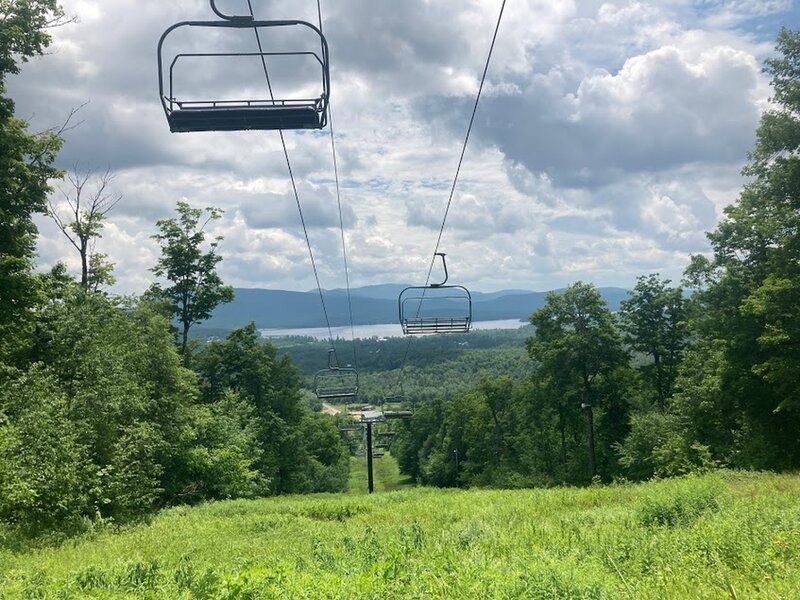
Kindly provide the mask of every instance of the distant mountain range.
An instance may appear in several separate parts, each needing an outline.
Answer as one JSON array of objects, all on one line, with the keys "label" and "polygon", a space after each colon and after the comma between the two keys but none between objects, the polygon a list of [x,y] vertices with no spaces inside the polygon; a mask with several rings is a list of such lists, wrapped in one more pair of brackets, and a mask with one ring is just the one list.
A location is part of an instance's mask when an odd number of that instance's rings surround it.
[{"label": "distant mountain range", "polygon": [[[232,329],[254,322],[258,328],[300,328],[325,326],[325,322],[318,291],[301,292],[278,290],[236,288],[234,301],[217,308],[210,319],[201,324],[205,328]],[[472,292],[473,321],[484,321],[504,319],[516,319],[525,320],[536,310],[544,305],[546,292],[534,292],[522,290],[504,290],[490,293]],[[407,286],[400,284],[382,284],[351,289],[353,319],[355,326],[398,322],[398,296]],[[323,291],[328,316],[332,326],[349,325],[349,314],[346,290],[335,289]],[[599,290],[611,309],[616,312],[620,303],[627,295],[627,289],[608,287]]]}]

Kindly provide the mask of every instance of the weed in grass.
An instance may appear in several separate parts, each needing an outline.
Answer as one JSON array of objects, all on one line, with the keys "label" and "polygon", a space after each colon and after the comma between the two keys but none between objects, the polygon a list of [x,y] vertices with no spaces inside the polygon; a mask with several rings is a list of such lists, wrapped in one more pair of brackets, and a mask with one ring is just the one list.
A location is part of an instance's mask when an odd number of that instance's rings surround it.
[{"label": "weed in grass", "polygon": [[368,513],[372,508],[364,503],[346,502],[342,503],[328,502],[319,502],[302,508],[291,510],[290,513],[297,516],[304,516],[314,520],[323,521],[338,521],[342,522],[354,516]]},{"label": "weed in grass", "polygon": [[327,546],[319,539],[314,539],[313,542],[312,556],[317,566],[328,569],[333,568],[337,561],[334,555]]},{"label": "weed in grass", "polygon": [[425,539],[425,535],[421,525],[417,520],[414,520],[412,524],[408,527],[401,527],[399,531],[400,545],[405,555],[409,554],[413,551],[421,550],[424,544]]},{"label": "weed in grass", "polygon": [[47,577],[42,571],[34,571],[27,579],[21,595],[23,600],[43,600],[47,597],[47,593],[45,589],[47,582]]},{"label": "weed in grass", "polygon": [[158,581],[159,573],[159,562],[154,560],[149,562],[136,562],[128,566],[123,568],[116,578],[116,585],[123,589],[151,589],[155,587]]},{"label": "weed in grass", "polygon": [[657,494],[652,494],[644,498],[638,510],[638,521],[645,526],[663,526],[668,527],[687,526],[693,523],[704,514],[717,512],[720,508],[723,494],[722,484],[713,479],[702,479],[695,476],[690,476],[681,480],[672,481],[669,487]]},{"label": "weed in grass", "polygon": [[91,565],[85,569],[76,573],[73,577],[75,583],[80,591],[89,591],[109,588],[111,584],[110,577],[106,571],[95,566]]},{"label": "weed in grass", "polygon": [[258,518],[249,525],[249,530],[256,534],[262,534],[264,533],[275,534],[282,528],[288,525],[295,517],[293,514],[285,513],[277,513],[264,516],[263,518]]}]

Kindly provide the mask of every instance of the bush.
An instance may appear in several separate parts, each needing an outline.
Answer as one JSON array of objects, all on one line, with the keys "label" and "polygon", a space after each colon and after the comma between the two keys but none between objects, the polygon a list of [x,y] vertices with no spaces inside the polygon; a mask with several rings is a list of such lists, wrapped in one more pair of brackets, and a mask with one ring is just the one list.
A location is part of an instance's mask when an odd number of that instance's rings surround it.
[{"label": "bush", "polygon": [[30,371],[0,387],[0,519],[14,529],[31,536],[57,527],[65,533],[84,528],[86,517],[93,517],[96,511],[96,499],[97,466],[92,462],[90,448],[84,443],[81,428],[67,418],[68,401],[46,369],[36,365]]}]

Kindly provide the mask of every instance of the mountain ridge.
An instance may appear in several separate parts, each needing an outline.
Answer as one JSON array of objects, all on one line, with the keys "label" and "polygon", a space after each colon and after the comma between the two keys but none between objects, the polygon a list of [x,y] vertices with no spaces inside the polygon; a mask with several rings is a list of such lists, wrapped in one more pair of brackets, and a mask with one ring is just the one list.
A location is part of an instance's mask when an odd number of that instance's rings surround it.
[{"label": "mountain ridge", "polygon": [[[233,329],[254,322],[258,328],[295,328],[320,327],[326,324],[317,290],[303,292],[254,288],[234,288],[235,298],[231,303],[217,307],[210,318],[202,323],[203,328]],[[472,292],[473,310],[473,321],[483,321],[513,319],[527,320],[530,314],[544,305],[547,292],[539,292],[519,290],[502,290],[495,292]],[[398,318],[397,296],[406,286],[402,284],[382,284],[351,289],[353,325],[367,325],[397,322]],[[350,324],[350,309],[345,289],[322,290],[330,326],[341,326]],[[627,296],[628,290],[615,287],[603,287],[598,289],[612,311],[617,311],[621,300]]]}]

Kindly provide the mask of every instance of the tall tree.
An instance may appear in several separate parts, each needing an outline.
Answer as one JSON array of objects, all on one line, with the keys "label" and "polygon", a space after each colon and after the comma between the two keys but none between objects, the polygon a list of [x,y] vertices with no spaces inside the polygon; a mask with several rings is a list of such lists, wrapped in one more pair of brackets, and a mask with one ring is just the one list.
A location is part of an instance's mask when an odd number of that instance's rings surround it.
[{"label": "tall tree", "polygon": [[93,187],[89,187],[95,178],[92,170],[80,171],[76,165],[72,173],[67,174],[70,189],[59,187],[59,191],[67,208],[65,217],[60,206],[51,198],[48,202],[49,208],[48,213],[79,255],[81,263],[81,285],[84,289],[96,291],[101,285],[113,283],[111,272],[112,265],[107,262],[105,254],[97,252],[95,248],[97,239],[102,236],[102,230],[106,215],[116,206],[123,196],[110,190],[114,175],[108,170],[97,177]]},{"label": "tall tree", "polygon": [[627,359],[611,313],[601,295],[593,285],[577,282],[561,293],[549,292],[544,306],[529,318],[535,329],[534,335],[527,340],[527,348],[532,358],[539,363],[538,377],[551,382],[551,388],[557,396],[562,445],[562,456],[566,457],[567,429],[575,422],[578,409],[583,408],[587,414],[590,472],[595,473],[596,452],[593,441],[593,410],[596,405],[616,406],[616,402],[603,398],[602,387],[597,385],[599,379],[611,376],[615,369],[625,364]]},{"label": "tall tree", "polygon": [[[211,221],[220,219],[222,212],[219,208],[210,207],[204,210],[193,208],[186,202],[179,201],[177,205],[178,218],[157,221],[159,233],[153,236],[161,245],[162,255],[152,270],[157,276],[166,278],[172,285],[165,287],[155,286],[151,289],[169,302],[172,313],[182,325],[181,354],[187,360],[188,338],[190,328],[208,318],[217,305],[233,301],[233,288],[225,286],[216,271],[216,266],[223,259],[217,252],[218,245],[222,238],[218,235],[207,242],[205,228]],[[200,222],[205,211],[206,219]]]},{"label": "tall tree", "polygon": [[687,342],[688,334],[685,325],[686,315],[686,302],[681,287],[669,287],[670,280],[661,280],[657,274],[646,276],[640,276],[634,289],[629,292],[629,297],[621,303],[619,314],[621,326],[626,334],[626,340],[633,349],[648,356],[652,363],[643,366],[641,370],[654,392],[659,407],[664,408],[671,393],[682,355]]},{"label": "tall tree", "polygon": [[63,14],[55,0],[0,0],[0,360],[7,360],[26,344],[22,339],[29,312],[38,300],[32,266],[37,230],[33,220],[33,214],[46,211],[46,199],[50,189],[47,180],[59,177],[61,173],[51,165],[62,143],[58,130],[37,134],[28,133],[28,123],[14,117],[14,103],[6,94],[6,78],[19,72],[21,63],[44,52],[51,40],[46,28],[59,22]]},{"label": "tall tree", "polygon": [[[710,343],[717,342],[725,359],[719,369],[721,394],[736,422],[735,445],[727,455],[718,457],[738,465],[777,468],[787,468],[800,466],[800,388],[800,233],[800,32],[783,29],[777,39],[778,57],[766,61],[765,71],[772,75],[773,97],[757,131],[756,145],[744,173],[754,178],[744,188],[737,202],[725,209],[725,217],[710,237],[714,253],[712,259],[694,258],[687,272],[690,279],[703,287],[695,296],[694,323],[699,333]],[[683,402],[704,402],[703,397],[684,395]],[[711,444],[712,453],[724,450]]]}]

